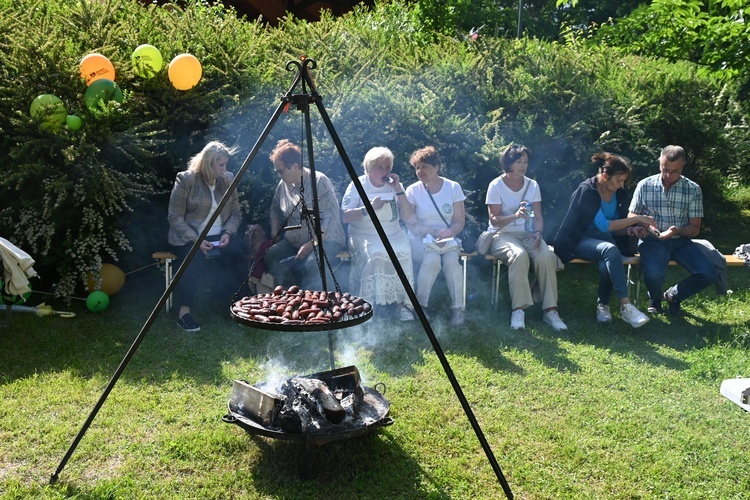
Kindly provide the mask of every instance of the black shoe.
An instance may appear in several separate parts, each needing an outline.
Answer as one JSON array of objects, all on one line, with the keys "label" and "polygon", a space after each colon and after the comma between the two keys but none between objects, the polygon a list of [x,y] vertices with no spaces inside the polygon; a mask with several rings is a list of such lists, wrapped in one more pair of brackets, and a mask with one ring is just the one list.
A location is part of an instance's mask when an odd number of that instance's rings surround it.
[{"label": "black shoe", "polygon": [[673,286],[667,290],[664,294],[664,298],[668,304],[668,311],[670,315],[675,316],[681,314],[681,307],[680,302],[677,298],[677,289]]},{"label": "black shoe", "polygon": [[181,329],[187,332],[196,332],[200,331],[201,327],[193,318],[189,312],[178,319],[177,324]]},{"label": "black shoe", "polygon": [[661,314],[663,313],[662,304],[661,300],[650,300],[649,307],[648,305],[647,311],[648,313],[653,314]]}]

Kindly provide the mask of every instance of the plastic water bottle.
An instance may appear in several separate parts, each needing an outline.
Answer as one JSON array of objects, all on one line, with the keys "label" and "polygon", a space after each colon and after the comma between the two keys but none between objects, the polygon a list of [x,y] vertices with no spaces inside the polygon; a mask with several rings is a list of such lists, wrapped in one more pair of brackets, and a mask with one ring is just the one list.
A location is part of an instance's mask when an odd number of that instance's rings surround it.
[{"label": "plastic water bottle", "polygon": [[[532,210],[527,210],[528,219],[525,220],[524,226],[524,230],[528,232],[532,232],[535,231],[534,218],[534,211]],[[528,207],[529,206],[528,202],[523,201],[524,205],[524,206]]]}]

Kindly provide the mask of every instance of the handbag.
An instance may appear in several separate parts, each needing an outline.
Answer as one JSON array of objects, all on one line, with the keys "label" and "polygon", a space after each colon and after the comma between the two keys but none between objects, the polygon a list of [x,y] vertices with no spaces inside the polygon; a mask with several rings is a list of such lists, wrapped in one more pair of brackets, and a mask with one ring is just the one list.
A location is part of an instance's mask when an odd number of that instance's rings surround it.
[{"label": "handbag", "polygon": [[477,239],[475,245],[475,249],[478,253],[482,255],[486,255],[490,248],[494,237],[498,232],[496,231],[484,230]]},{"label": "handbag", "polygon": [[[492,244],[492,241],[499,231],[499,230],[486,230],[482,232],[476,240],[475,249],[478,253],[485,256],[490,249]],[[531,183],[529,182],[523,192],[521,198],[524,199]]]}]

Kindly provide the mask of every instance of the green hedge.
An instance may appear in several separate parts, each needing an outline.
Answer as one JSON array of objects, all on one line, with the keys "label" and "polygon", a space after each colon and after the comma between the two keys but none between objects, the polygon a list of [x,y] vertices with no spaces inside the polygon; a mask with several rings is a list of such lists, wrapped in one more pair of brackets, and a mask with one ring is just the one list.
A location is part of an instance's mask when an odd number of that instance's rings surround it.
[{"label": "green hedge", "polygon": [[[563,46],[534,40],[506,40],[480,36],[475,42],[425,33],[406,3],[384,2],[371,11],[361,9],[337,19],[328,14],[315,24],[288,18],[276,28],[237,18],[233,11],[195,1],[184,8],[145,6],[133,0],[85,1],[0,1],[0,156],[2,160],[0,233],[33,254],[44,277],[59,296],[80,292],[87,273],[106,261],[117,261],[126,272],[149,263],[151,252],[166,248],[166,204],[175,174],[208,140],[217,139],[240,147],[235,170],[254,145],[293,79],[285,64],[304,53],[318,62],[314,75],[324,105],[355,167],[373,145],[386,145],[396,153],[396,170],[409,182],[415,180],[407,160],[412,151],[427,144],[437,145],[446,163],[445,175],[460,182],[469,196],[468,213],[477,220],[486,220],[485,187],[498,173],[497,159],[502,148],[512,141],[524,143],[536,153],[530,172],[542,185],[548,231],[559,222],[572,189],[592,172],[588,158],[596,151],[607,150],[630,157],[638,179],[656,172],[658,150],[667,143],[684,144],[691,157],[686,174],[703,184],[709,206],[725,207],[722,193],[733,173],[747,169],[748,147],[746,120],[731,88],[699,74],[694,67],[582,48],[573,41]],[[239,187],[247,220],[265,223],[275,178],[267,156],[278,138],[301,140],[301,112],[282,114]],[[190,92],[173,89],[165,70],[148,81],[133,74],[131,51],[144,42],[157,46],[166,62],[186,51],[198,57],[204,70],[200,84]],[[113,62],[125,99],[93,113],[83,104],[85,85],[79,78],[79,60],[89,52],[101,52]],[[61,97],[69,113],[84,118],[81,131],[46,132],[29,115],[30,101],[43,92]],[[330,174],[341,192],[350,179],[316,111],[312,111],[316,167]],[[709,231],[716,220],[710,210],[706,222]]]}]

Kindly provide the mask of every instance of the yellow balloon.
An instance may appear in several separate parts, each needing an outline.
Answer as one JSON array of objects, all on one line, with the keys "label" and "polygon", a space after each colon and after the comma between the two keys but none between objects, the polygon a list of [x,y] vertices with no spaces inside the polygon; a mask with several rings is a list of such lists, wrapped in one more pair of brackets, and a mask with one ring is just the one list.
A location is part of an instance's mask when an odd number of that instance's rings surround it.
[{"label": "yellow balloon", "polygon": [[114,81],[115,79],[115,70],[110,60],[106,57],[97,53],[93,53],[84,57],[80,64],[80,71],[81,77],[85,82],[87,86],[99,79],[105,78]]},{"label": "yellow balloon", "polygon": [[87,277],[87,289],[91,292],[99,290],[105,293],[109,296],[116,294],[122,287],[125,281],[125,274],[120,268],[112,264],[107,263],[103,264],[100,272],[101,282],[101,286],[97,286],[97,278],[93,273],[89,273]]},{"label": "yellow balloon", "polygon": [[168,72],[169,80],[177,90],[189,90],[198,84],[202,76],[202,68],[200,63],[196,57],[187,53],[179,55],[172,59],[169,66]]}]

